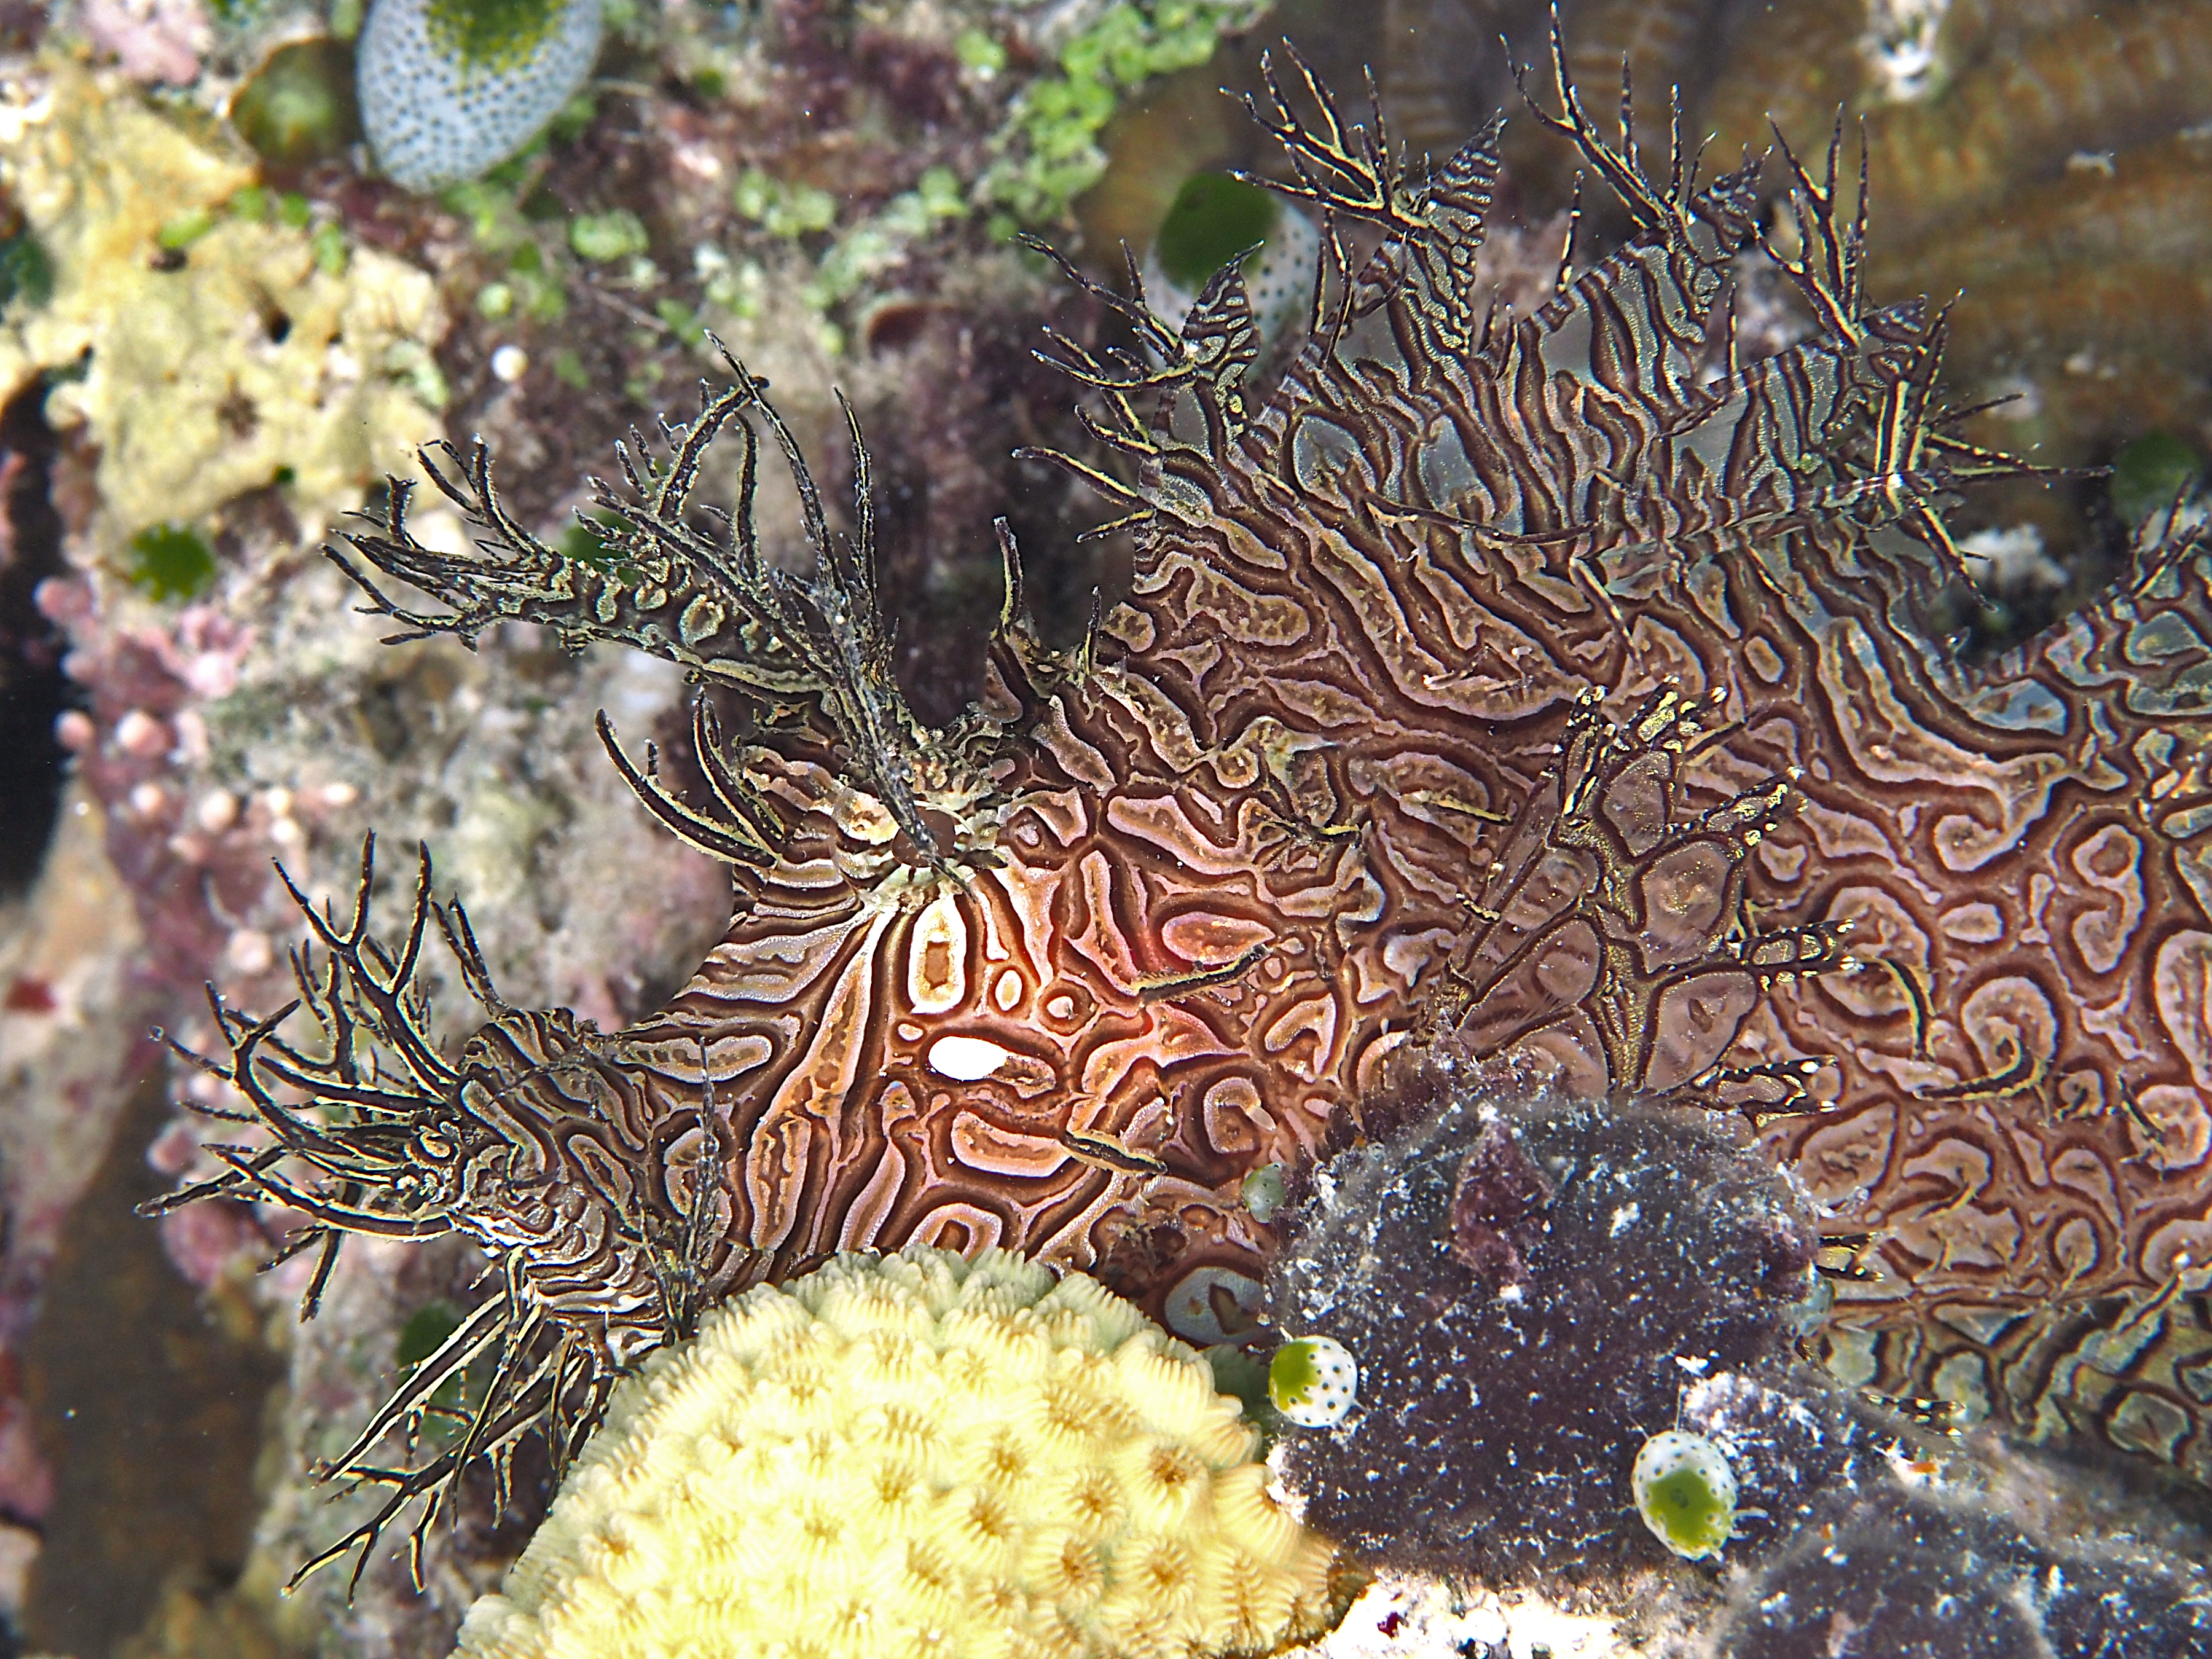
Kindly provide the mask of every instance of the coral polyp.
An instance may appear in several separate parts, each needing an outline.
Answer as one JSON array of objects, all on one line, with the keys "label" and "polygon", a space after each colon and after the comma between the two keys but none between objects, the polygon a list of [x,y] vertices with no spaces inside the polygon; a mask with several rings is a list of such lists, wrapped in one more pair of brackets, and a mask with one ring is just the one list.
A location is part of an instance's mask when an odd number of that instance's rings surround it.
[{"label": "coral polyp", "polygon": [[[1007,593],[978,704],[942,728],[921,721],[896,682],[872,578],[878,503],[856,422],[850,500],[832,507],[761,381],[733,359],[694,414],[623,448],[588,551],[544,541],[504,508],[483,451],[433,450],[425,468],[471,532],[459,550],[416,538],[409,484],[337,556],[405,639],[526,622],[672,659],[699,683],[688,790],[600,722],[611,760],[662,824],[734,870],[738,911],[720,945],[659,1012],[619,1031],[503,1003],[426,869],[398,939],[326,915],[300,969],[301,1020],[222,1010],[218,1073],[245,1092],[266,1139],[197,1191],[286,1204],[313,1219],[298,1248],[458,1231],[495,1257],[497,1284],[337,1467],[392,1491],[359,1540],[538,1427],[575,1447],[622,1373],[727,1297],[859,1249],[1003,1249],[1097,1276],[1198,1342],[1252,1339],[1276,1235],[1263,1169],[1306,1174],[1387,1113],[1417,1061],[1549,1085],[1564,1138],[1658,1144],[1652,1115],[1692,1102],[1759,1123],[1857,1256],[1822,1339],[1836,1364],[1893,1392],[1966,1395],[2039,1434],[2072,1425],[2212,1474],[2200,1307],[2212,884],[2206,860],[2207,534],[2171,523],[2121,588],[2011,656],[1965,660],[1927,623],[1970,577],[1945,516],[1961,491],[2035,470],[1962,440],[1941,380],[1948,313],[1867,291],[1868,220],[1842,152],[1778,157],[1787,234],[1765,225],[1757,159],[1706,179],[1679,145],[1661,166],[1590,118],[1558,46],[1533,120],[1616,196],[1630,239],[1526,315],[1489,307],[1474,278],[1502,164],[1495,122],[1434,171],[1409,175],[1378,116],[1358,123],[1298,64],[1253,106],[1290,160],[1285,192],[1323,228],[1313,333],[1270,384],[1243,274],[1217,271],[1180,326],[1068,270],[1133,338],[1123,351],[1052,337],[1103,455],[1052,459],[1115,502],[1138,549],[1132,589],[1067,650],[1048,648],[1023,605],[1019,550],[1000,526]],[[1595,1199],[1498,1127],[1455,1152],[1431,1239],[1493,1316],[1547,1270],[1547,1218]],[[1741,1285],[1588,1316],[1702,1317],[1762,1362],[1805,1289],[1809,1235],[1749,1153],[1668,1123],[1742,1191]],[[418,1466],[396,1469],[374,1447],[476,1359],[497,1371],[465,1433]],[[1741,260],[1765,259],[1811,319],[1806,337],[1765,356],[1740,353],[1729,295]],[[487,1018],[454,1051],[428,1033],[416,978],[436,926]],[[763,453],[787,476],[805,556],[765,544]],[[1608,1430],[1607,1456],[1668,1419],[1671,1363]],[[1370,1375],[1391,1356],[1345,1333]]]}]

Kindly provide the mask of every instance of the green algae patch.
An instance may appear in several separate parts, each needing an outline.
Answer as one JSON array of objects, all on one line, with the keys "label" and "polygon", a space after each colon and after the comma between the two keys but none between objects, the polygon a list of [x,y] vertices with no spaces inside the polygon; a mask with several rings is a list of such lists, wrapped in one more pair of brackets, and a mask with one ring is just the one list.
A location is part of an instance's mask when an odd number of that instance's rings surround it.
[{"label": "green algae patch", "polygon": [[569,246],[581,258],[599,263],[609,263],[645,253],[650,243],[643,221],[628,210],[614,210],[604,214],[580,216],[570,222],[568,232]]},{"label": "green algae patch", "polygon": [[827,230],[836,223],[837,201],[830,193],[814,186],[781,180],[757,168],[748,168],[732,189],[732,204],[738,211],[774,236],[791,238]]},{"label": "green algae patch", "polygon": [[981,181],[983,196],[1024,223],[1046,226],[1064,219],[1073,199],[1098,181],[1108,159],[1097,140],[1125,94],[1154,76],[1202,64],[1212,56],[1222,37],[1253,24],[1268,9],[1264,0],[1157,0],[1157,3],[1115,5],[1059,47],[1059,73],[1041,77],[1020,93],[994,144],[1000,155]]},{"label": "green algae patch", "polygon": [[167,252],[180,252],[205,237],[215,228],[217,222],[212,210],[206,208],[197,208],[172,217],[162,223],[156,234],[155,243],[161,250]]},{"label": "green algae patch", "polygon": [[146,527],[133,537],[129,544],[131,558],[128,575],[131,584],[157,600],[186,600],[198,597],[212,584],[216,569],[215,556],[204,539],[188,526],[166,524]]}]

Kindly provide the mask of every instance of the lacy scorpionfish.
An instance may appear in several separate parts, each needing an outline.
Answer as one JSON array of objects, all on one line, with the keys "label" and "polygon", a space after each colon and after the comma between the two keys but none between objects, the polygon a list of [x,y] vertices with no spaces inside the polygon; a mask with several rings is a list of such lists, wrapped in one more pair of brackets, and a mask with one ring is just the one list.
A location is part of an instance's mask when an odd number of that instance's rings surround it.
[{"label": "lacy scorpionfish", "polygon": [[[467,1234],[497,1262],[501,1285],[369,1424],[337,1471],[390,1485],[389,1503],[335,1555],[428,1493],[426,1526],[459,1468],[543,1426],[560,1455],[589,1431],[615,1373],[728,1292],[860,1247],[1002,1245],[1106,1275],[1200,1343],[1243,1334],[1271,1239],[1246,1177],[1309,1167],[1422,1056],[1544,1074],[1586,1097],[1676,1096],[1749,1112],[1860,1247],[1825,1342],[1847,1378],[1956,1400],[2046,1435],[2081,1428],[2212,1476],[2212,1341],[2197,1258],[2212,1255],[2212,856],[2200,726],[2212,711],[2206,538],[2170,532],[2124,589],[2002,661],[1961,662],[1924,621],[1965,575],[1941,509],[1959,486],[2022,467],[1952,437],[1936,383],[1944,316],[1861,293],[1864,204],[1787,152],[1790,238],[1759,235],[1757,161],[1700,185],[1678,142],[1663,179],[1589,120],[1554,50],[1554,85],[1530,106],[1623,201],[1636,234],[1526,316],[1484,303],[1476,276],[1500,124],[1419,175],[1305,73],[1255,104],[1325,231],[1310,336],[1261,396],[1251,313],[1234,267],[1214,279],[1178,332],[1098,289],[1139,336],[1126,355],[1055,344],[1119,472],[1058,457],[1124,505],[1139,549],[1134,587],[1073,652],[1048,651],[1024,617],[1007,532],[1008,600],[981,703],[952,729],[925,730],[897,693],[872,588],[869,479],[859,435],[852,533],[834,533],[795,442],[749,374],[635,452],[597,500],[610,539],[589,558],[549,548],[501,510],[483,453],[425,456],[433,478],[478,527],[473,555],[436,553],[409,534],[407,486],[342,560],[390,617],[465,639],[509,618],[653,651],[762,711],[739,741],[701,696],[694,730],[704,790],[682,795],[602,736],[647,807],[739,872],[738,914],[724,941],[660,1013],[617,1033],[499,1000],[457,907],[434,902],[426,863],[404,940],[380,945],[366,915],[318,917],[300,988],[319,1036],[222,1009],[232,1079],[270,1137],[185,1192],[280,1200],[310,1216],[324,1281],[343,1234]],[[1736,361],[1729,262],[1763,244],[1810,307],[1812,336],[1774,356]],[[429,1036],[416,974],[434,921],[491,1018],[452,1059]],[[441,1451],[397,1471],[371,1455],[474,1360],[496,1378]],[[763,557],[753,508],[764,446],[794,478],[815,569],[795,576]],[[716,440],[740,447],[731,509],[693,499]],[[392,604],[356,559],[436,597],[432,615]]]}]

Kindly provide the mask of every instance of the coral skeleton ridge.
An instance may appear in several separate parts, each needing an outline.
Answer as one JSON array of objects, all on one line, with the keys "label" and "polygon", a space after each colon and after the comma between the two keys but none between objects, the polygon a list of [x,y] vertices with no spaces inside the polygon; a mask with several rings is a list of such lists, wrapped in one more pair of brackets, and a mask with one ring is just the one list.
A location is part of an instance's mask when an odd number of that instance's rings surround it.
[{"label": "coral skeleton ridge", "polygon": [[1061,1278],[1001,1250],[975,1258],[915,1247],[890,1257],[842,1256],[781,1289],[760,1285],[707,1314],[690,1340],[658,1352],[617,1391],[597,1434],[501,1593],[478,1603],[463,1626],[459,1654],[478,1659],[569,1655],[674,1656],[788,1642],[793,1654],[998,1654],[1013,1656],[1267,1652],[1323,1629],[1332,1611],[1331,1551],[1266,1497],[1258,1436],[1199,1357],[1083,1274]]},{"label": "coral skeleton ridge", "polygon": [[[1761,245],[1756,161],[1703,182],[1680,146],[1661,167],[1595,126],[1561,69],[1530,106],[1632,216],[1634,235],[1528,315],[1486,310],[1472,296],[1499,158],[1496,122],[1425,178],[1406,174],[1378,116],[1355,125],[1301,65],[1255,104],[1324,234],[1310,338],[1272,387],[1246,385],[1259,351],[1240,275],[1214,277],[1179,331],[1077,276],[1138,336],[1127,355],[1054,342],[1108,460],[1057,458],[1121,506],[1139,548],[1133,587],[1071,653],[1047,651],[1024,617],[1010,534],[1007,604],[981,704],[946,730],[925,728],[897,691],[872,586],[872,488],[857,428],[850,532],[835,529],[793,439],[741,366],[693,418],[630,446],[594,499],[610,538],[588,558],[549,547],[503,511],[483,453],[428,455],[432,480],[477,527],[474,551],[436,552],[409,533],[410,489],[339,557],[407,633],[476,634],[512,618],[671,658],[697,677],[697,787],[684,793],[601,731],[643,803],[677,834],[734,866],[741,902],[726,939],[659,1013],[620,1032],[502,1003],[426,870],[396,942],[353,916],[313,915],[299,1022],[222,1012],[232,1078],[268,1137],[199,1188],[299,1208],[325,1260],[345,1232],[468,1235],[494,1256],[497,1287],[368,1425],[338,1470],[392,1486],[390,1506],[336,1553],[543,1424],[563,1458],[580,1446],[621,1370],[696,1329],[703,1309],[848,1251],[924,1244],[1089,1269],[1200,1344],[1251,1335],[1275,1233],[1243,1200],[1255,1170],[1310,1171],[1422,1060],[1540,1076],[1573,1099],[1691,1101],[1748,1114],[1856,1251],[1820,1340],[1852,1382],[1956,1401],[2044,1437],[2081,1431],[2212,1477],[2212,1325],[2203,1311],[2212,1075],[2212,794],[2201,754],[2212,660],[2203,532],[2175,530],[2102,600],[2008,656],[1969,663],[1925,622],[1965,570],[1942,515],[1957,489],[2027,468],[1958,440],[1939,382],[1947,313],[1863,292],[1865,214],[1838,162],[1779,155],[1793,234]],[[1814,319],[1809,338],[1742,362],[1730,325],[1731,263],[1765,246]],[[423,1030],[414,987],[434,925],[488,1011],[455,1060]],[[497,1375],[463,1431],[414,1467],[392,1469],[374,1449],[474,1361]],[[811,572],[768,557],[753,514],[765,449],[796,484]],[[1468,1247],[1510,1274],[1511,1223],[1472,1218]],[[738,452],[729,505],[700,500],[715,444]],[[443,609],[410,610],[384,580],[427,592]]]}]

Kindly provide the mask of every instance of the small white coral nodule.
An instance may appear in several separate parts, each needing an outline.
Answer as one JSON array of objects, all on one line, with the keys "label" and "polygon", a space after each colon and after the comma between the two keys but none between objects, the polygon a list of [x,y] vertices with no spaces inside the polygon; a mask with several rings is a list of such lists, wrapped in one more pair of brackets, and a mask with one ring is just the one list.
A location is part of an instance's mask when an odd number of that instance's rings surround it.
[{"label": "small white coral nodule", "polygon": [[465,1659],[616,1653],[639,1658],[787,1646],[824,1659],[927,1653],[1090,1659],[1134,1653],[1255,1654],[1320,1632],[1330,1622],[1332,1551],[1267,1498],[1257,1434],[1194,1352],[1085,1276],[1064,1277],[999,1249],[969,1262],[949,1252],[912,1247],[893,1256],[846,1255],[784,1288],[759,1287],[706,1315],[696,1338],[656,1354],[623,1385],[505,1587],[472,1607],[460,1634]]},{"label": "small white coral nodule", "polygon": [[[489,61],[468,61],[471,31],[453,27],[446,14],[460,7],[462,0],[375,0],[363,27],[357,49],[357,92],[363,128],[378,165],[409,191],[429,191],[477,176],[504,160],[533,137],[584,84],[597,57],[601,33],[601,0],[506,0],[500,11],[518,20]],[[542,27],[525,27],[533,9],[546,12]]]}]

